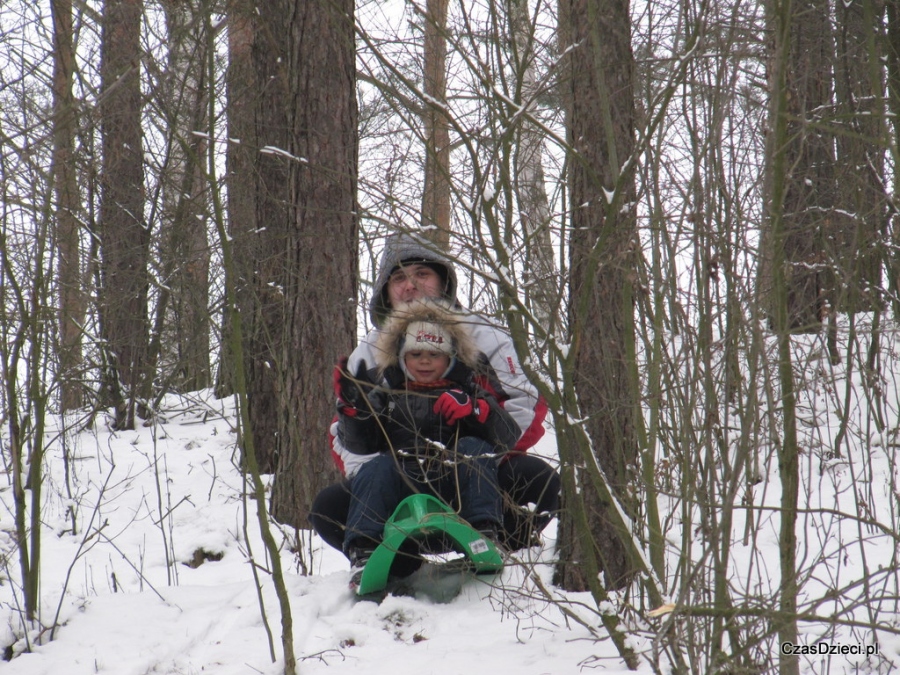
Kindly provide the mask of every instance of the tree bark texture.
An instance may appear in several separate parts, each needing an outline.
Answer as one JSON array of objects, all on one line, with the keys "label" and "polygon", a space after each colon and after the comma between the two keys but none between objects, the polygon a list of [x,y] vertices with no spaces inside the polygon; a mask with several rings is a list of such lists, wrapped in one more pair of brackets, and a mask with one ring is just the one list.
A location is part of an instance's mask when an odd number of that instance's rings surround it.
[{"label": "tree bark texture", "polygon": [[[900,0],[885,0],[886,20],[886,35],[884,40],[887,68],[887,108],[890,113],[889,117],[894,138],[900,138]],[[890,212],[889,232],[886,243],[885,265],[889,275],[888,289],[891,300],[892,311],[895,319],[900,318],[900,215],[895,207]],[[897,195],[900,188],[900,176],[896,170],[893,174],[893,193]]]},{"label": "tree bark texture", "polygon": [[[793,21],[790,28],[788,65],[785,79],[788,129],[785,139],[785,159],[788,170],[785,177],[783,211],[785,276],[788,289],[789,328],[794,332],[814,332],[820,329],[826,300],[827,268],[825,233],[834,229],[836,189],[834,171],[835,161],[832,136],[824,121],[832,109],[830,65],[834,60],[827,3],[822,0],[799,0],[792,4]],[[763,258],[769,262],[772,257],[770,233],[764,233]],[[762,264],[764,290],[771,287],[771,263]],[[767,151],[771,157],[776,151],[770,134]],[[774,187],[767,184],[766,193],[771,196]]]},{"label": "tree bark texture", "polygon": [[59,289],[59,310],[58,314],[60,403],[62,411],[69,411],[79,408],[83,403],[82,376],[82,330],[86,311],[83,279],[81,271],[81,256],[79,214],[81,210],[75,163],[74,145],[76,126],[76,113],[72,87],[75,54],[73,45],[72,0],[54,0],[51,4],[54,26],[54,75],[53,79],[54,109],[53,128],[54,142],[52,175],[56,201],[54,211],[56,222],[55,238],[57,251],[57,281]]},{"label": "tree bark texture", "polygon": [[881,65],[882,41],[878,38],[883,19],[883,4],[872,0],[836,3],[836,56],[834,72],[837,109],[836,163],[837,203],[836,215],[826,237],[833,263],[833,278],[829,284],[831,303],[837,311],[873,311],[881,307],[882,266],[885,250],[883,239],[887,234],[887,196],[884,153],[889,146],[882,101],[884,82]]},{"label": "tree bark texture", "polygon": [[278,465],[278,438],[286,411],[280,410],[281,382],[286,364],[282,362],[285,328],[285,288],[288,281],[288,251],[291,220],[290,195],[291,163],[288,154],[291,142],[290,119],[289,72],[291,36],[286,23],[295,11],[295,0],[274,0],[258,4],[250,16],[254,17],[253,43],[251,48],[253,64],[255,139],[253,167],[248,177],[235,176],[236,180],[253,180],[255,196],[255,228],[235,247],[236,257],[245,256],[252,264],[240,271],[249,276],[238,283],[247,298],[239,303],[247,308],[244,318],[250,416],[258,462],[263,473],[274,473]]},{"label": "tree bark texture", "polygon": [[272,512],[282,522],[305,528],[308,509],[313,497],[336,477],[326,445],[328,428],[334,415],[332,367],[339,357],[349,353],[355,343],[356,329],[358,268],[357,169],[358,151],[353,0],[322,3],[312,0],[295,0],[290,18],[291,53],[288,109],[291,113],[290,166],[289,178],[291,210],[285,290],[287,301],[284,322],[282,389],[279,403],[282,417],[278,435],[278,462]]},{"label": "tree bark texture", "polygon": [[[569,56],[568,133],[573,152],[570,158],[571,224],[570,322],[575,360],[574,381],[581,409],[570,414],[585,420],[599,463],[617,494],[626,504],[637,454],[634,419],[636,393],[631,388],[629,346],[634,340],[631,295],[633,261],[631,252],[636,231],[635,213],[621,205],[635,202],[634,169],[626,167],[634,148],[634,88],[628,0],[564,0],[569,23],[566,32],[575,46]],[[581,577],[579,539],[572,530],[574,523],[566,515],[566,503],[573,499],[586,499],[592,537],[608,586],[618,588],[627,583],[635,572],[629,564],[626,549],[606,515],[610,505],[602,501],[588,481],[577,478],[581,494],[564,494],[561,541],[568,542],[558,569],[559,582],[567,589],[588,589],[588,580]],[[616,188],[619,196],[613,205],[606,201]]]},{"label": "tree bark texture", "polygon": [[[550,230],[552,219],[546,188],[543,164],[543,136],[538,126],[525,115],[519,131],[513,178],[526,254],[525,274],[526,300],[537,321],[535,328],[539,341],[559,333],[559,309],[561,298],[558,273],[555,262]],[[540,93],[531,20],[526,0],[513,0],[509,4],[509,21],[517,73],[521,83],[521,104],[526,110],[535,111]]]},{"label": "tree bark texture", "polygon": [[[151,355],[163,357],[159,377],[173,391],[195,391],[209,386],[211,380],[209,350],[209,280],[210,250],[206,228],[206,198],[208,194],[204,171],[207,148],[206,137],[194,132],[208,129],[207,48],[210,41],[203,28],[204,3],[200,0],[182,1],[166,0],[164,4],[169,40],[169,59],[163,107],[169,120],[168,128],[172,134],[163,190],[163,213],[160,250],[163,279],[157,311],[158,323],[154,331]],[[153,347],[159,340],[163,348]]]},{"label": "tree bark texture", "polygon": [[424,104],[425,148],[425,165],[421,219],[423,227],[434,227],[426,232],[435,243],[444,248],[449,245],[451,225],[450,192],[450,150],[449,125],[445,111],[440,105],[446,103],[446,85],[447,51],[446,32],[448,0],[427,0],[424,30],[424,88],[427,99]]},{"label": "tree bark texture", "polygon": [[[228,228],[234,251],[231,270],[225,270],[226,275],[234,273],[233,283],[243,321],[245,333],[251,329],[249,318],[253,316],[252,291],[254,261],[257,256],[253,246],[257,239],[255,158],[258,145],[255,124],[255,96],[258,89],[252,53],[255,29],[253,6],[249,0],[230,0],[227,7],[228,17],[228,68],[226,73],[227,125],[226,171]],[[235,375],[233,371],[235,360],[230,348],[231,341],[228,337],[232,330],[230,312],[227,307],[223,313],[222,331],[223,337],[216,378],[216,395],[222,397],[234,393]]]},{"label": "tree bark texture", "polygon": [[149,396],[149,375],[146,362],[148,351],[149,327],[147,309],[149,279],[148,268],[150,229],[144,218],[144,200],[141,109],[142,101],[140,82],[141,48],[140,37],[142,6],[141,0],[105,0],[102,18],[101,77],[102,94],[99,106],[103,154],[101,176],[100,220],[102,280],[103,288],[101,293],[102,329],[114,371],[112,401],[116,409],[116,427],[131,429],[134,425],[137,399]]}]

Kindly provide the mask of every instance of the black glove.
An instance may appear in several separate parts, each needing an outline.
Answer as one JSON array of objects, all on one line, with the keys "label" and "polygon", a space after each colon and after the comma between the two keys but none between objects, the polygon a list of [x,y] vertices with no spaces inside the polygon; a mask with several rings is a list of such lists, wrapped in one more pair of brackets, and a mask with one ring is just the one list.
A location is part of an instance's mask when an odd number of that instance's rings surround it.
[{"label": "black glove", "polygon": [[367,363],[363,359],[359,365],[355,376],[351,376],[347,369],[348,361],[347,357],[343,357],[335,367],[333,375],[334,388],[340,410],[346,414],[355,416],[359,410],[368,409],[367,401],[367,394],[375,387],[368,376]]}]

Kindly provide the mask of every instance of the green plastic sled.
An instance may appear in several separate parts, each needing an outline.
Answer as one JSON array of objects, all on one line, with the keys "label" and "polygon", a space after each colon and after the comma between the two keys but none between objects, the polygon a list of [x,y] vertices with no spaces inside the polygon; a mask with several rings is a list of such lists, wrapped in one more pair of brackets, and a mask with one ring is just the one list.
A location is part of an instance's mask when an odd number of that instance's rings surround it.
[{"label": "green plastic sled", "polygon": [[382,591],[386,588],[391,567],[395,557],[406,539],[411,538],[420,540],[437,533],[444,533],[456,542],[471,562],[474,574],[492,574],[503,570],[504,563],[493,542],[486,538],[462,519],[448,506],[436,497],[426,494],[415,494],[403,500],[386,523],[382,543],[375,549],[364,569],[356,595],[363,596]]}]

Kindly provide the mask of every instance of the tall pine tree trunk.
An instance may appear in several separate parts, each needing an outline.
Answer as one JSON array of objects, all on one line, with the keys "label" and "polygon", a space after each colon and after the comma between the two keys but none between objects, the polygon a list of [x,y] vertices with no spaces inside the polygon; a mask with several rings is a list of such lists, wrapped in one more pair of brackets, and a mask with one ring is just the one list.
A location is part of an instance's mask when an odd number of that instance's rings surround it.
[{"label": "tall pine tree trunk", "polygon": [[[228,282],[234,286],[241,316],[253,317],[252,290],[253,270],[257,256],[253,245],[256,240],[256,203],[255,156],[257,146],[255,120],[255,97],[259,88],[256,83],[252,49],[255,35],[254,6],[251,0],[230,0],[228,7],[228,67],[226,75],[226,113],[227,135],[230,140],[226,149],[226,170],[228,229],[235,253],[231,269],[224,272],[228,275],[233,274],[235,278]],[[227,306],[223,312],[221,332],[222,336],[216,382],[216,396],[223,397],[234,392],[235,359],[231,351],[231,314]],[[245,333],[250,331],[251,324],[249,319],[244,322]]]},{"label": "tall pine tree trunk", "polygon": [[[827,130],[827,115],[832,110],[830,65],[833,60],[828,4],[825,0],[799,0],[792,3],[790,11],[796,19],[791,22],[784,84],[788,92],[785,102],[787,106],[786,165],[791,168],[784,176],[785,186],[773,186],[769,175],[766,190],[768,201],[775,189],[783,187],[783,248],[788,301],[788,322],[790,330],[796,332],[814,332],[820,329],[828,297],[829,273],[826,240],[833,227],[835,196],[833,137]],[[775,272],[772,268],[772,234],[764,229],[760,273],[764,297],[770,297],[770,315],[775,316],[775,299],[769,295]],[[781,149],[774,146],[771,122],[767,151],[770,158]]]},{"label": "tall pine tree trunk", "polygon": [[335,478],[327,448],[327,431],[333,415],[332,366],[341,355],[348,354],[355,343],[358,275],[357,164],[358,153],[353,0],[322,3],[315,0],[295,0],[290,19],[291,52],[288,108],[291,112],[290,220],[285,297],[282,387],[279,402],[278,464],[271,512],[282,522],[305,528],[309,505],[316,493]]},{"label": "tall pine tree trunk", "polygon": [[883,4],[870,0],[836,3],[836,56],[834,73],[838,120],[836,176],[837,206],[827,240],[832,248],[834,282],[830,283],[836,311],[873,311],[881,306],[882,265],[885,250],[883,239],[887,232],[887,199],[885,167],[885,153],[888,146],[882,96],[884,85],[879,28],[883,21]]},{"label": "tall pine tree trunk", "polygon": [[[638,456],[634,419],[637,393],[632,383],[634,330],[631,294],[632,250],[636,229],[635,213],[622,205],[635,203],[634,169],[622,171],[634,150],[634,91],[629,9],[627,0],[563,0],[560,15],[568,18],[566,34],[574,47],[568,57],[568,134],[573,154],[569,160],[570,203],[580,205],[571,212],[570,325],[578,327],[570,340],[576,355],[574,377],[579,409],[568,414],[584,420],[600,464],[621,501],[628,504],[628,488]],[[562,468],[573,475],[564,492],[560,540],[563,544],[557,578],[564,588],[585,590],[590,586],[578,561],[585,555],[566,505],[575,499],[585,499],[592,542],[609,586],[617,589],[627,584],[634,574],[626,546],[609,521],[608,510],[614,507],[603,500],[581,473],[586,460],[575,459],[576,465]]]},{"label": "tall pine tree trunk", "polygon": [[441,247],[447,247],[450,239],[450,153],[449,124],[442,104],[446,104],[446,63],[447,53],[446,32],[448,0],[427,0],[424,21],[424,89],[427,99],[424,103],[425,149],[425,165],[422,208],[422,226],[427,228],[429,238]]},{"label": "tall pine tree trunk", "polygon": [[142,3],[138,0],[105,0],[102,16],[101,76],[100,116],[103,154],[101,176],[100,221],[102,288],[100,298],[103,335],[111,365],[108,381],[111,402],[115,409],[116,428],[134,428],[137,400],[146,400],[150,393],[151,373],[147,372],[149,328],[147,312],[149,278],[148,269],[150,230],[144,219],[144,201],[140,72]]},{"label": "tall pine tree trunk", "polygon": [[[551,238],[551,213],[545,185],[545,173],[543,167],[543,138],[538,126],[526,116],[521,124],[514,176],[526,256],[525,279],[528,305],[537,320],[535,328],[539,340],[556,335],[560,328],[560,291]],[[509,22],[518,76],[521,82],[521,103],[530,114],[534,114],[540,94],[534,48],[534,38],[527,0],[512,0],[509,4]]]},{"label": "tall pine tree trunk", "polygon": [[80,371],[82,367],[82,330],[85,314],[85,296],[82,283],[79,215],[81,211],[80,198],[75,169],[74,144],[76,125],[76,114],[72,86],[75,57],[73,43],[71,0],[54,0],[51,4],[54,24],[54,114],[53,123],[54,147],[52,175],[56,201],[54,211],[56,215],[57,281],[59,289],[59,312],[58,316],[60,403],[63,412],[81,407],[83,400]]},{"label": "tall pine tree trunk", "polygon": [[208,90],[205,74],[207,37],[203,32],[204,1],[166,0],[163,4],[166,14],[169,50],[168,69],[161,108],[165,111],[171,136],[167,167],[164,177],[160,254],[163,277],[151,345],[151,358],[162,358],[161,378],[166,388],[178,391],[194,391],[210,385],[209,337],[209,278],[210,252],[206,229],[206,183],[203,173],[203,162],[206,151],[206,136],[194,132],[207,128]]},{"label": "tall pine tree trunk", "polygon": [[[885,0],[886,18],[886,36],[884,41],[887,67],[887,108],[890,113],[889,118],[894,138],[900,138],[900,0]],[[888,286],[894,318],[900,320],[900,214],[894,206],[890,214],[891,222],[888,223],[889,233],[886,240],[884,263],[889,275]],[[900,173],[893,171],[892,191],[896,195],[900,190]]]},{"label": "tall pine tree trunk", "polygon": [[288,266],[289,229],[292,218],[290,203],[291,160],[288,153],[291,143],[289,81],[290,46],[292,38],[285,22],[296,13],[297,2],[293,0],[273,0],[256,6],[253,10],[254,26],[252,43],[255,132],[254,164],[248,176],[235,178],[254,181],[255,212],[253,220],[257,226],[235,250],[249,253],[251,265],[243,270],[249,277],[242,279],[248,310],[244,317],[249,406],[257,457],[262,473],[274,473],[278,465],[278,446],[285,416],[295,412],[280,409],[281,381],[286,365],[283,361],[285,326],[285,287],[289,283]]}]

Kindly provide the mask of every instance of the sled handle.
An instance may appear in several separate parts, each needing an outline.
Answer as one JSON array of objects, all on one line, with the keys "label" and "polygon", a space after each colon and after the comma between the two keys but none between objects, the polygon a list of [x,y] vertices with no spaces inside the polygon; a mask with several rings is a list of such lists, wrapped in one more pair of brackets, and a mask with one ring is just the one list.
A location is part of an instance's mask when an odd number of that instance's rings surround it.
[{"label": "sled handle", "polygon": [[365,567],[357,591],[357,595],[365,595],[383,590],[387,585],[389,573],[395,557],[406,539],[411,538],[419,540],[440,532],[444,533],[457,544],[471,562],[476,574],[496,573],[503,569],[504,563],[494,543],[473,528],[442,501],[429,494],[414,494],[403,500],[386,523],[382,543],[375,549]]}]

